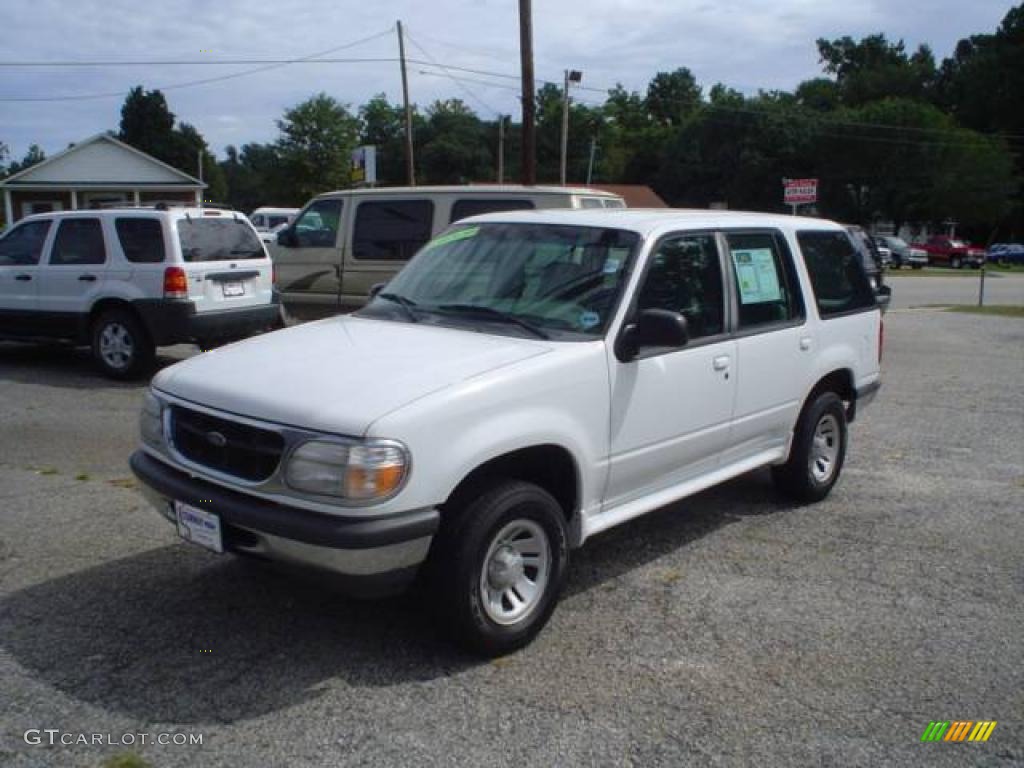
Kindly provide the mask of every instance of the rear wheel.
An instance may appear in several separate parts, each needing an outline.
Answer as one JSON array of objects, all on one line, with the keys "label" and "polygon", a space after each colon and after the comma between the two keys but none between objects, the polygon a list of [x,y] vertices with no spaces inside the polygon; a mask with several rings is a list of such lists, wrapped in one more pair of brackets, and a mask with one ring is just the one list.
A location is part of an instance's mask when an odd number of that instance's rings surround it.
[{"label": "rear wheel", "polygon": [[139,321],[132,313],[125,310],[116,309],[103,312],[92,325],[92,352],[94,360],[100,370],[109,377],[117,379],[128,379],[139,375],[150,368],[155,358],[155,347]]},{"label": "rear wheel", "polygon": [[847,440],[846,412],[842,401],[835,392],[825,392],[820,394],[805,408],[795,429],[790,455],[786,463],[773,469],[773,478],[778,488],[788,496],[799,501],[813,502],[825,499],[838,479],[845,459]]},{"label": "rear wheel", "polygon": [[956,269],[961,269],[963,265],[960,256],[952,256],[950,263],[951,268]]},{"label": "rear wheel", "polygon": [[556,605],[565,577],[568,561],[568,541],[564,512],[551,495],[534,484],[518,481],[497,481],[454,509],[446,510],[446,518],[431,555],[434,595],[461,644],[476,653],[491,657],[508,653],[528,644],[545,625]]}]

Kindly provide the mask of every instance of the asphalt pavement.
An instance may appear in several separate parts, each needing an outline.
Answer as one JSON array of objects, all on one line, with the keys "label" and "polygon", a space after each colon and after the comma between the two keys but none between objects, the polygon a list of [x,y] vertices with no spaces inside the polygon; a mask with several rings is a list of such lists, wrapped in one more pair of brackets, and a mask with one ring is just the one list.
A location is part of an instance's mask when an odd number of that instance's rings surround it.
[{"label": "asphalt pavement", "polygon": [[[92,373],[85,353],[0,344],[0,766],[99,766],[112,756],[136,754],[153,766],[271,766],[710,765],[1017,766],[1024,757],[1024,320],[896,309],[886,317],[884,387],[854,425],[844,476],[826,502],[800,508],[779,500],[765,471],[749,475],[597,537],[572,558],[568,590],[552,620],[534,644],[513,656],[485,663],[454,650],[416,596],[376,602],[354,602],[323,581],[258,567],[188,546],[141,500],[127,467],[143,384],[112,384]],[[921,743],[922,732],[932,720],[999,721],[986,743]],[[26,744],[25,731],[50,729],[116,743]],[[140,744],[161,734],[202,736],[202,746]],[[904,278],[913,290],[947,291],[935,278]],[[183,346],[163,354],[163,365],[193,352]]]}]

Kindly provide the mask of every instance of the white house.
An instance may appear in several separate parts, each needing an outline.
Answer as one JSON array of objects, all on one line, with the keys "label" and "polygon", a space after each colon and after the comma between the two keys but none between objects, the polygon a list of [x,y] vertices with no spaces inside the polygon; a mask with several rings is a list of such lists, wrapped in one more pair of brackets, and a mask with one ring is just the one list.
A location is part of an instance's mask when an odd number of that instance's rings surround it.
[{"label": "white house", "polygon": [[145,204],[164,200],[202,203],[203,190],[208,186],[201,181],[107,134],[97,134],[27,169],[0,181],[4,196],[5,220],[8,225],[32,213],[90,208],[112,203]]}]

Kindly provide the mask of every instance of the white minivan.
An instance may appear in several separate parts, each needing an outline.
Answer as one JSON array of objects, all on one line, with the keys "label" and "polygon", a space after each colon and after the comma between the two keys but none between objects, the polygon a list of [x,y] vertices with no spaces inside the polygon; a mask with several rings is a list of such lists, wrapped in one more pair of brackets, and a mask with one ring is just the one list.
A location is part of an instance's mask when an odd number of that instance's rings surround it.
[{"label": "white minivan", "polygon": [[272,263],[248,219],[240,213],[216,208],[171,207],[161,204],[152,208],[121,208],[36,214],[20,220],[0,238],[0,338],[11,340],[60,340],[91,346],[97,367],[112,378],[127,378],[147,371],[159,346],[193,342],[205,347],[280,325],[280,309],[273,287]]},{"label": "white minivan", "polygon": [[751,470],[769,466],[781,491],[804,502],[822,501],[839,479],[848,445],[848,425],[879,390],[883,323],[875,296],[847,230],[835,223],[800,217],[708,211],[519,211],[468,218],[433,240],[363,309],[235,344],[169,367],[155,377],[140,414],[141,446],[130,462],[154,506],[185,539],[214,551],[304,564],[346,575],[361,590],[393,589],[420,575],[458,636],[475,650],[494,655],[522,646],[540,630],[555,607],[572,552],[600,532]]},{"label": "white minivan", "polygon": [[299,318],[329,315],[364,305],[373,286],[391,279],[425,243],[457,221],[473,215],[507,210],[624,208],[623,197],[600,190],[581,187],[498,185],[405,187],[346,190],[322,194],[310,201],[269,247],[277,272],[277,285],[287,310]]}]

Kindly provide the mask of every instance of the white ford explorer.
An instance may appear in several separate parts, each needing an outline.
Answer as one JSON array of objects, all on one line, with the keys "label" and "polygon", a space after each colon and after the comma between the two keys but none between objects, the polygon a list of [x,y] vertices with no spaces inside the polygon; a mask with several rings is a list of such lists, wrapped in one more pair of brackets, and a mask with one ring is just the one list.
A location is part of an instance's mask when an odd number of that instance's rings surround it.
[{"label": "white ford explorer", "polygon": [[466,219],[432,241],[363,310],[220,348],[161,371],[147,394],[141,416],[141,446],[130,462],[156,507],[186,539],[213,550],[318,566],[350,577],[355,586],[375,591],[400,587],[417,575],[431,580],[456,633],[468,646],[489,655],[525,645],[549,619],[564,583],[570,551],[608,528],[756,468],[770,466],[781,491],[804,502],[823,499],[838,479],[847,447],[847,425],[879,389],[882,324],[876,300],[845,229],[831,221],[722,211],[621,211],[506,212]]}]

